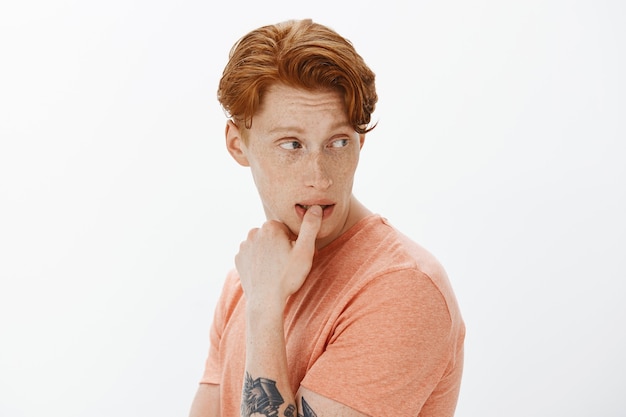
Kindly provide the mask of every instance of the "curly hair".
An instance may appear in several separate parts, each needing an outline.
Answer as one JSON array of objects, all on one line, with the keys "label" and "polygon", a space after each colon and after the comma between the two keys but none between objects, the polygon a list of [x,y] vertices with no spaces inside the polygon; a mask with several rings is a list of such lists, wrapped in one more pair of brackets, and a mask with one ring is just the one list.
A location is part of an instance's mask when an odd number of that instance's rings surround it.
[{"label": "curly hair", "polygon": [[369,123],[377,101],[375,86],[375,75],[354,48],[351,42],[326,26],[316,23],[309,19],[288,21],[261,27],[247,34],[237,41],[230,51],[229,59],[220,81],[217,96],[226,114],[237,123],[243,123],[246,129],[251,129],[253,116],[260,106],[264,94],[271,85],[282,83],[289,86],[311,90],[318,89],[330,89],[340,92],[344,98],[345,108],[350,122],[357,133],[367,133],[376,126]]}]

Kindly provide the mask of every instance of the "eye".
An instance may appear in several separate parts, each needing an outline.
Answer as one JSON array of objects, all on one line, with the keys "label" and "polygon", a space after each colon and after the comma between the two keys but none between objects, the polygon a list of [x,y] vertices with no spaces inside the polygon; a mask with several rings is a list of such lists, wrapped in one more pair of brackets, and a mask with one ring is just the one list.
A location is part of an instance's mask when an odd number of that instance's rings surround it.
[{"label": "eye", "polygon": [[302,148],[302,144],[299,141],[293,140],[290,141],[282,142],[279,146],[284,149],[289,150],[293,150]]},{"label": "eye", "polygon": [[335,148],[340,148],[348,146],[349,142],[349,139],[347,138],[344,138],[340,139],[334,140],[330,143],[330,147]]}]

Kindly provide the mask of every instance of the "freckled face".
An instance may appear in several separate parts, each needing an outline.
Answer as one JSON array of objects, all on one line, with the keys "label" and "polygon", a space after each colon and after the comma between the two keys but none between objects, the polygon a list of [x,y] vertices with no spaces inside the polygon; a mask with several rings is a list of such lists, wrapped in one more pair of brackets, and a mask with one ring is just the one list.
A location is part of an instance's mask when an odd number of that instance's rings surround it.
[{"label": "freckled face", "polygon": [[333,91],[309,91],[276,84],[268,90],[247,134],[247,142],[242,141],[240,130],[232,122],[228,123],[226,131],[227,146],[232,156],[242,165],[249,166],[262,202],[267,219],[279,220],[287,225],[294,234],[298,234],[304,213],[310,205],[321,205],[324,210],[322,226],[318,235],[317,246],[322,247],[329,243],[358,221],[362,215],[352,194],[353,180],[364,138],[350,126],[341,95]]}]

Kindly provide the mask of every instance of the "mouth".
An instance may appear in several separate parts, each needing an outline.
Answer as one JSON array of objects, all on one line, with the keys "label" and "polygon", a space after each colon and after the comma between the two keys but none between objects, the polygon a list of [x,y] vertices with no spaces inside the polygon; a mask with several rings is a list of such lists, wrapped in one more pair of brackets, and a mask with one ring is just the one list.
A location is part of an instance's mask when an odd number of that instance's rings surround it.
[{"label": "mouth", "polygon": [[[295,204],[299,207],[305,209],[303,210],[308,210],[312,205]],[[333,206],[333,204],[328,204],[330,205],[318,205],[324,210],[329,207]]]},{"label": "mouth", "polygon": [[296,210],[298,214],[301,218],[303,218],[306,212],[310,207],[314,205],[318,205],[322,208],[323,214],[322,219],[326,218],[331,215],[335,204],[309,204],[311,205],[303,204],[296,204]]}]

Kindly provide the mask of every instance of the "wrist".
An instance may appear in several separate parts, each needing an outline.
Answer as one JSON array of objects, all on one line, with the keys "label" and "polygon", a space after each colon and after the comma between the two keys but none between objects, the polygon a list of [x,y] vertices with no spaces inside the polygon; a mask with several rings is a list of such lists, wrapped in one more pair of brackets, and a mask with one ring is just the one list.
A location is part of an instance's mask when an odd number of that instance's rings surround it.
[{"label": "wrist", "polygon": [[285,302],[281,301],[278,299],[272,299],[265,297],[261,298],[246,299],[246,316],[249,318],[265,318],[278,317],[282,318],[284,312]]},{"label": "wrist", "polygon": [[259,349],[263,350],[262,346],[276,346],[278,341],[284,341],[284,318],[283,309],[275,305],[258,303],[247,303],[245,315],[246,319],[246,341],[248,347],[249,357],[254,356],[252,352],[260,353]]}]

